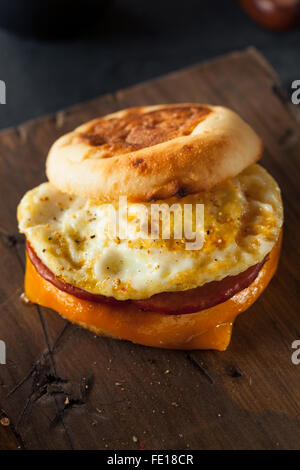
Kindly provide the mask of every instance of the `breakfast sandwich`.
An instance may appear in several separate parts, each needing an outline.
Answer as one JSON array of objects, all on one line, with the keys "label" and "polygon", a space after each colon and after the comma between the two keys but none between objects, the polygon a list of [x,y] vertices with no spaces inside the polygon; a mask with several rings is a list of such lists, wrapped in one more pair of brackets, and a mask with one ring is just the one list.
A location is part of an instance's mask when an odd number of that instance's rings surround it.
[{"label": "breakfast sandwich", "polygon": [[155,347],[182,349],[208,349],[225,350],[229,344],[235,317],[253,304],[268,284],[275,272],[279,258],[283,219],[283,211],[280,189],[270,174],[257,163],[263,152],[262,140],[236,113],[224,107],[184,103],[182,104],[149,106],[126,109],[88,122],[58,139],[51,148],[46,163],[48,181],[27,192],[18,206],[19,231],[26,236],[26,260],[25,295],[30,301],[53,309],[70,321],[98,334]]}]

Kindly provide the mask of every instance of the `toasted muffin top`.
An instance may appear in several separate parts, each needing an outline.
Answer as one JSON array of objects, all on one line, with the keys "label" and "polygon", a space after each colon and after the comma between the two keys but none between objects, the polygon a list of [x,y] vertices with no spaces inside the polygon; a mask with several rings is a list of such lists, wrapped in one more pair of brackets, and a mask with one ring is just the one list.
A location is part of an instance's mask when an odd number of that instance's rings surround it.
[{"label": "toasted muffin top", "polygon": [[55,142],[48,155],[46,169],[50,182],[60,190],[68,193],[99,200],[116,200],[125,194],[131,201],[146,201],[190,194],[205,190],[209,190],[216,185],[236,175],[260,158],[263,146],[259,137],[236,113],[224,107],[187,103],[180,104],[149,106],[127,109],[99,118],[84,124]]}]

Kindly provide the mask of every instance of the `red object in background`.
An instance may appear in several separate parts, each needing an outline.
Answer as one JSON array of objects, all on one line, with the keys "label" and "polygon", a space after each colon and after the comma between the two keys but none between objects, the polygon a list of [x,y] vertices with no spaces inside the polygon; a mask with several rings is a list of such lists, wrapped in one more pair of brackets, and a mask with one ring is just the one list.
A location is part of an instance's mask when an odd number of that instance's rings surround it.
[{"label": "red object in background", "polygon": [[254,20],[262,26],[276,31],[291,29],[299,25],[300,21],[300,0],[239,0],[239,2],[253,20]]}]

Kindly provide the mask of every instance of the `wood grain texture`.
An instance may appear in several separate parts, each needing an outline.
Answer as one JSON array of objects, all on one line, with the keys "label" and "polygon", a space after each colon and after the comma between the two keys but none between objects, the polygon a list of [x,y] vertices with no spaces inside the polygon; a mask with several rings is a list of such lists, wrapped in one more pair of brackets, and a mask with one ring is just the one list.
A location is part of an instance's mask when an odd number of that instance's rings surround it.
[{"label": "wood grain texture", "polygon": [[[299,247],[299,169],[300,139],[299,116],[282,92],[276,74],[256,50],[248,49],[79,105],[50,117],[39,119],[0,133],[1,218],[0,311],[0,338],[6,342],[8,363],[0,366],[0,413],[10,419],[10,426],[0,426],[0,448],[55,449],[294,449],[300,448],[300,367],[291,363],[291,343],[300,337],[299,288],[299,266],[297,258]],[[283,250],[278,272],[267,290],[251,309],[237,319],[232,342],[227,352],[198,351],[191,353],[155,349],[101,338],[67,323],[51,310],[22,304],[19,299],[23,288],[24,248],[22,237],[16,236],[17,230],[15,215],[17,205],[24,192],[45,180],[44,169],[45,158],[50,145],[57,137],[89,119],[129,106],[182,101],[193,101],[229,106],[242,115],[263,138],[266,148],[262,162],[282,187],[285,211],[285,222]]]}]

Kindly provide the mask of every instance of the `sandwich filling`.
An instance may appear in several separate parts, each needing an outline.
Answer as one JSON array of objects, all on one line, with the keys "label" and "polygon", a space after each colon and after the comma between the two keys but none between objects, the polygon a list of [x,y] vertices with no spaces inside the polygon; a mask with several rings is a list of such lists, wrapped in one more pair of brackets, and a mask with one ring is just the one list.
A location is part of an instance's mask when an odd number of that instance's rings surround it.
[{"label": "sandwich filling", "polygon": [[235,276],[229,276],[220,281],[213,281],[197,288],[180,292],[168,292],[154,295],[148,299],[137,301],[119,301],[111,297],[106,297],[101,295],[93,294],[69,284],[63,282],[56,278],[52,272],[42,263],[27,240],[26,247],[28,257],[38,273],[46,280],[52,283],[55,287],[80,299],[98,303],[104,303],[116,305],[132,302],[144,311],[148,311],[169,314],[184,314],[198,312],[202,310],[210,308],[223,302],[232,297],[237,293],[249,286],[254,280],[267,259],[267,257],[261,262],[247,269],[246,271]]},{"label": "sandwich filling", "polygon": [[[41,274],[47,270],[62,285],[67,285],[91,295],[102,296],[104,301],[116,300],[121,301],[134,300],[141,308],[170,313],[187,313],[214,305],[210,296],[210,289],[218,292],[213,301],[223,301],[251,283],[279,238],[283,217],[283,212],[280,191],[274,179],[260,165],[252,165],[235,177],[225,181],[208,191],[179,198],[172,198],[160,201],[165,204],[199,204],[204,204],[204,243],[200,250],[186,250],[186,239],[163,239],[159,233],[156,239],[146,238],[147,227],[141,229],[138,238],[136,232],[140,214],[136,204],[127,203],[131,210],[128,225],[128,239],[121,239],[109,231],[107,205],[100,201],[62,193],[50,183],[44,183],[30,191],[23,198],[18,209],[19,229],[26,236],[32,261]],[[192,305],[187,293],[185,300],[186,312],[176,310],[176,296],[169,311],[165,310],[166,299],[155,300],[156,294],[169,293],[174,294],[191,291],[195,300]],[[176,227],[177,221],[175,212],[171,222]],[[118,202],[115,207],[118,212]]]}]

